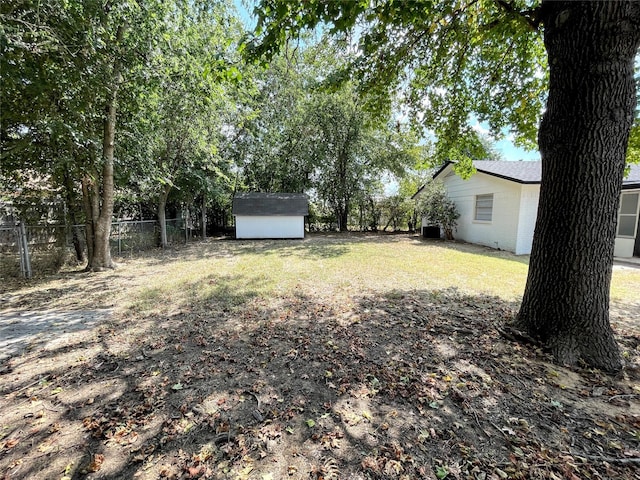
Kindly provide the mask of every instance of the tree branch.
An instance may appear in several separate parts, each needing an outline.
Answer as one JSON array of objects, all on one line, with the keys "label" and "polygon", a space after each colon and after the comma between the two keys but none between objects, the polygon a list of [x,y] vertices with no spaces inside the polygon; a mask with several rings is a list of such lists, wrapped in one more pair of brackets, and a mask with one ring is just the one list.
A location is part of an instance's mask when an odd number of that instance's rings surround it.
[{"label": "tree branch", "polygon": [[537,31],[541,22],[540,7],[533,9],[521,11],[514,7],[510,1],[506,0],[495,0],[497,4],[501,7],[508,13],[524,21],[533,31]]}]

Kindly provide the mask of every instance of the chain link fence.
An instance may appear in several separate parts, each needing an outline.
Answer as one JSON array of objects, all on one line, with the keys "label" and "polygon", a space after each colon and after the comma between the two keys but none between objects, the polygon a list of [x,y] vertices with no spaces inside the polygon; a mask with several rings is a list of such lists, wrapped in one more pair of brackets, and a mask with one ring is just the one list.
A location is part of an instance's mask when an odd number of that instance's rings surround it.
[{"label": "chain link fence", "polygon": [[[23,277],[28,278],[32,275],[44,275],[57,272],[63,265],[77,261],[77,252],[82,253],[86,259],[86,238],[84,225],[69,226],[52,224],[31,226],[18,223],[14,224],[0,224],[0,279]],[[158,247],[159,225],[156,220],[148,221],[121,221],[112,223],[110,242],[112,256],[124,256]],[[167,239],[170,244],[186,243],[191,237],[191,232],[185,228],[184,218],[167,220]]]}]

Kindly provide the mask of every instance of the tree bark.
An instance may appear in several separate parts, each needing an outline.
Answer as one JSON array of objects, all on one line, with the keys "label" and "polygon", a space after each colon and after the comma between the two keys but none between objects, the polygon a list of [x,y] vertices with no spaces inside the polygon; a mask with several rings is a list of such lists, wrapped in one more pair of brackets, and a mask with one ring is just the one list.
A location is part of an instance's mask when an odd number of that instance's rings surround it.
[{"label": "tree bark", "polygon": [[158,219],[160,230],[160,245],[163,249],[168,247],[167,231],[166,226],[166,204],[169,192],[170,193],[171,185],[167,183],[163,185],[163,186],[159,195],[158,210]]},{"label": "tree bark", "polygon": [[537,220],[526,287],[517,321],[529,334],[542,340],[551,350],[557,362],[570,365],[582,363],[607,371],[618,371],[621,367],[619,352],[609,321],[609,297],[617,213],[629,133],[635,114],[634,60],[640,41],[640,3],[630,2],[543,2],[541,12],[550,73],[549,96],[539,131],[539,144],[542,160],[542,179]]},{"label": "tree bark", "polygon": [[338,224],[338,229],[340,232],[344,232],[348,231],[348,220],[349,206],[348,202],[343,199],[339,199],[336,208],[336,216]]},{"label": "tree bark", "polygon": [[206,200],[207,200],[206,193],[203,192],[202,205],[201,217],[202,225],[202,240],[206,239],[207,235],[207,222],[206,209],[207,205]]},{"label": "tree bark", "polygon": [[93,255],[87,269],[94,271],[100,271],[114,266],[111,256],[110,245],[110,237],[114,203],[114,161],[117,88],[114,84],[106,110],[106,116],[104,122],[102,158],[103,165],[102,172],[102,186],[101,193],[96,183],[93,194],[94,201],[93,221]]},{"label": "tree bark", "polygon": [[72,235],[72,241],[74,248],[76,259],[79,262],[85,262],[84,250],[80,238],[79,228],[77,224],[78,220],[78,216],[77,214],[79,209],[73,193],[74,189],[73,181],[67,170],[63,174],[65,200],[67,207],[67,220],[69,224],[68,227]]},{"label": "tree bark", "polygon": [[89,270],[94,256],[94,247],[95,243],[94,226],[97,220],[97,210],[98,206],[94,190],[95,181],[87,174],[85,174],[82,179],[82,192],[83,206],[85,213],[85,227],[87,250],[87,270]]},{"label": "tree bark", "polygon": [[[114,204],[114,164],[117,98],[119,88],[122,83],[121,64],[120,59],[116,56],[113,61],[105,108],[105,117],[103,123],[102,154],[102,169],[101,176],[96,174],[96,178],[91,178],[87,174],[83,179],[83,202],[87,216],[87,235],[88,257],[87,271],[99,271],[110,268],[114,268],[110,248],[110,238]],[[126,25],[120,25],[117,30],[115,41],[119,45],[123,40]],[[97,182],[100,177],[101,183]]]}]

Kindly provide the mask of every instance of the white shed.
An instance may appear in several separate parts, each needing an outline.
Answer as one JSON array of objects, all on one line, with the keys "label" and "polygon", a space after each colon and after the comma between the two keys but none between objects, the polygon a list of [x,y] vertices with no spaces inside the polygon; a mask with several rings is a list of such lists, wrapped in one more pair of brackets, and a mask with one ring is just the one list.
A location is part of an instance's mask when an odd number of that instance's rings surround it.
[{"label": "white shed", "polygon": [[[440,181],[444,184],[447,195],[455,204],[460,214],[455,234],[456,238],[469,242],[510,251],[518,254],[530,254],[537,213],[540,189],[541,161],[475,161],[474,165],[477,171],[470,179],[464,180],[454,173],[452,162],[447,162],[434,174],[433,181]],[[629,174],[623,181],[614,255],[618,257],[640,256],[640,235],[639,231],[640,201],[640,165],[632,165]],[[420,194],[419,190],[414,197]]]},{"label": "white shed", "polygon": [[235,217],[236,231],[236,239],[269,239],[304,238],[304,229],[305,217],[308,213],[308,199],[305,194],[291,193],[237,193],[233,200],[232,212]]}]

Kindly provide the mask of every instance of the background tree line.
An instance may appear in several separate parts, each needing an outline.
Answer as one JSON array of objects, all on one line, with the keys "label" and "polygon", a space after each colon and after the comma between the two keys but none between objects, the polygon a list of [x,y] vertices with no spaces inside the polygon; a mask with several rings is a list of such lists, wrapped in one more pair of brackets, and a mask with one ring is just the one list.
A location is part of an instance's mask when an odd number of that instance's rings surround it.
[{"label": "background tree line", "polygon": [[[108,236],[111,218],[157,218],[161,224],[159,245],[167,246],[166,219],[187,209],[204,235],[207,228],[224,227],[229,224],[231,199],[236,191],[305,192],[312,200],[310,223],[314,229],[403,229],[415,227],[415,216],[409,198],[421,183],[434,150],[415,127],[399,119],[398,103],[371,110],[373,101],[356,82],[335,82],[336,74],[352,60],[339,41],[322,41],[310,35],[301,42],[292,43],[266,65],[247,59],[242,53],[245,30],[232,3],[223,1],[153,1],[149,2],[51,1],[45,5],[23,0],[9,0],[0,7],[2,26],[1,164],[0,177],[3,200],[16,208],[19,217],[39,222],[51,214],[51,197],[57,198],[69,225],[85,224],[89,269],[111,267]],[[75,236],[77,254],[81,255],[79,234]],[[63,221],[59,212],[48,220]]]}]

